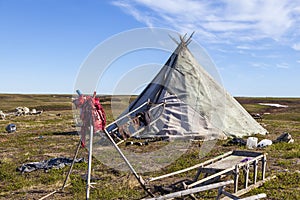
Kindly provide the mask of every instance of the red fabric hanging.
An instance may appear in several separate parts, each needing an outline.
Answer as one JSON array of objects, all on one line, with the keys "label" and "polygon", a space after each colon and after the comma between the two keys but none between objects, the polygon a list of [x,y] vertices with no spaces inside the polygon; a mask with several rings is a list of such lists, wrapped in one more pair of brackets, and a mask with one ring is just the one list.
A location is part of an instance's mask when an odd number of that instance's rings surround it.
[{"label": "red fabric hanging", "polygon": [[101,131],[105,129],[106,121],[106,116],[103,108],[101,104],[100,103],[99,98],[96,98],[94,93],[94,96],[87,96],[81,95],[76,99],[74,101],[75,106],[80,109],[80,118],[82,121],[82,126],[80,131],[81,137],[82,146],[84,147],[85,146],[86,138],[86,134],[88,134],[90,130],[90,126],[92,123],[93,127],[93,132]]}]

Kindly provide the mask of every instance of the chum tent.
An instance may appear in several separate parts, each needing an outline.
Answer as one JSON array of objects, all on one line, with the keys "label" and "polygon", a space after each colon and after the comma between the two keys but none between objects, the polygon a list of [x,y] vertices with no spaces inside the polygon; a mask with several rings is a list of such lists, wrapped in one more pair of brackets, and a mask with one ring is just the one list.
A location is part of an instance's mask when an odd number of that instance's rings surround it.
[{"label": "chum tent", "polygon": [[173,138],[192,137],[206,140],[217,139],[225,139],[229,136],[238,137],[249,136],[255,134],[266,134],[267,132],[224,88],[210,76],[195,58],[188,48],[191,38],[187,39],[182,38],[180,43],[156,76],[145,88],[140,94],[118,118],[106,128],[111,133],[115,133],[123,139],[134,136],[142,138],[145,137],[162,137]]}]

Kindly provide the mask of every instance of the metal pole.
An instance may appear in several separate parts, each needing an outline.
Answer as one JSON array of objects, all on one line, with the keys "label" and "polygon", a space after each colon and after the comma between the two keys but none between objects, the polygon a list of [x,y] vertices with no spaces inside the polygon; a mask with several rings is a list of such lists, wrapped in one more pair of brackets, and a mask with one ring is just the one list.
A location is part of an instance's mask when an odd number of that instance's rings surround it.
[{"label": "metal pole", "polygon": [[91,173],[92,157],[92,153],[93,137],[93,125],[90,125],[90,131],[89,146],[89,150],[88,167],[87,181],[86,190],[86,199],[89,200],[90,192],[90,188],[91,184],[90,181],[91,177]]}]

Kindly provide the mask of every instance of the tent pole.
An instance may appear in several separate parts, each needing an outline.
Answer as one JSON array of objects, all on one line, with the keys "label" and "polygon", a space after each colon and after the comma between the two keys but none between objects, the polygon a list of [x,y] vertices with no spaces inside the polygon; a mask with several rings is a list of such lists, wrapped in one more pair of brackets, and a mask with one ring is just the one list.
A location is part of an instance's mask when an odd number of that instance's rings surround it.
[{"label": "tent pole", "polygon": [[91,185],[90,181],[91,177],[91,172],[92,158],[92,154],[93,138],[93,126],[91,123],[90,127],[90,131],[89,144],[89,148],[88,165],[88,172],[87,177],[86,194],[86,199],[89,200],[90,196],[90,189]]},{"label": "tent pole", "polygon": [[145,183],[145,182],[141,176],[139,176],[133,167],[125,156],[122,152],[119,147],[115,142],[108,132],[106,131],[108,130],[104,129],[104,132],[109,140],[110,140],[115,148],[118,152],[129,168],[130,170],[134,175],[144,190],[152,197],[154,197],[154,195],[146,188]]}]

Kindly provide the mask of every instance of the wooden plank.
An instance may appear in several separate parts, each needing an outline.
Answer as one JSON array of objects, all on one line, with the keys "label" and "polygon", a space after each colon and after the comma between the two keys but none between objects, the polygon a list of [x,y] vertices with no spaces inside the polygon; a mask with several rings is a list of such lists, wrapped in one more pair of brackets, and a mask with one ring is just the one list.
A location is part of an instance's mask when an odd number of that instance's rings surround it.
[{"label": "wooden plank", "polygon": [[252,157],[256,157],[263,154],[264,153],[249,151],[235,150],[234,150],[232,154],[233,155],[241,156]]},{"label": "wooden plank", "polygon": [[248,158],[249,157],[243,156],[241,156],[231,155],[223,159],[211,164],[204,167],[206,169],[216,169],[223,170],[236,165],[241,163],[241,161],[242,161]]},{"label": "wooden plank", "polygon": [[216,177],[220,176],[227,173],[227,172],[231,171],[235,169],[235,167],[230,167],[232,168],[229,168],[214,174],[209,176],[205,178],[195,182],[189,185],[186,186],[189,188],[191,188],[202,183],[212,179]]},{"label": "wooden plank", "polygon": [[233,183],[233,180],[228,180],[230,181],[221,182],[208,185],[203,186],[190,189],[188,189],[172,193],[163,196],[147,199],[148,200],[163,200],[170,199],[178,197],[182,197],[188,195],[196,193],[213,189],[225,186]]},{"label": "wooden plank", "polygon": [[238,164],[240,168],[241,167],[247,165],[250,163],[255,162],[253,161],[258,160],[264,157],[264,154],[260,154],[256,157],[254,157],[239,155],[232,155],[228,156],[225,158],[216,162],[211,164],[204,167],[206,169],[221,169],[225,169],[227,168]]},{"label": "wooden plank", "polygon": [[165,178],[172,176],[189,171],[197,168],[202,167],[209,164],[221,159],[223,159],[225,157],[230,155],[231,153],[232,155],[232,151],[230,151],[226,153],[209,160],[206,161],[190,167],[180,170],[167,174],[152,178],[149,178],[147,181],[149,182]]},{"label": "wooden plank", "polygon": [[[53,195],[58,192],[62,191],[61,187],[60,189],[58,189],[40,198],[39,200],[43,200],[51,196],[52,195]],[[70,182],[69,184],[67,184],[63,187],[65,188],[71,185]]]},{"label": "wooden plank", "polygon": [[257,200],[258,199],[265,198],[268,196],[264,193],[260,193],[262,194],[255,195],[248,197],[240,199],[241,200]]}]

